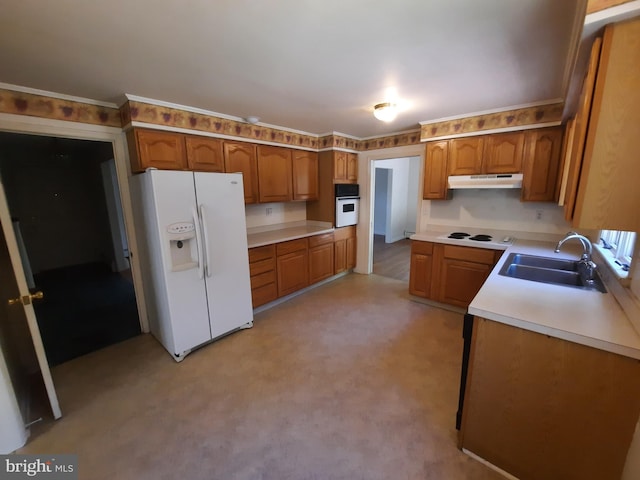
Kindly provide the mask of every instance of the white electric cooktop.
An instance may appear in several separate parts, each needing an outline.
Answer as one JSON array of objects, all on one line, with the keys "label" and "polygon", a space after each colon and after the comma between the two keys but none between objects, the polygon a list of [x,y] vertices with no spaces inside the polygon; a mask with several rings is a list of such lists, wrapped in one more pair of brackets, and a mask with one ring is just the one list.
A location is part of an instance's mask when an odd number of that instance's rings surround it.
[{"label": "white electric cooktop", "polygon": [[511,236],[501,235],[503,236],[493,236],[482,232],[468,231],[463,231],[461,230],[438,236],[439,239],[446,239],[452,242],[459,242],[463,245],[481,247],[484,245],[497,245],[508,246],[512,245],[514,238]]}]

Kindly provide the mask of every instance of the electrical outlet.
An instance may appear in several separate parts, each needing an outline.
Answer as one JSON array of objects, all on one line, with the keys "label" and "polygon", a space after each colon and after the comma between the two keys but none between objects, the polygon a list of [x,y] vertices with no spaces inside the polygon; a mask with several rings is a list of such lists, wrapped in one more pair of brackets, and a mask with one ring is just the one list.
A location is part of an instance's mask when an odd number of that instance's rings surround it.
[{"label": "electrical outlet", "polygon": [[272,215],[272,207],[267,207],[266,210],[266,216],[268,216]]},{"label": "electrical outlet", "polygon": [[542,220],[543,216],[543,210],[536,210],[536,220]]}]

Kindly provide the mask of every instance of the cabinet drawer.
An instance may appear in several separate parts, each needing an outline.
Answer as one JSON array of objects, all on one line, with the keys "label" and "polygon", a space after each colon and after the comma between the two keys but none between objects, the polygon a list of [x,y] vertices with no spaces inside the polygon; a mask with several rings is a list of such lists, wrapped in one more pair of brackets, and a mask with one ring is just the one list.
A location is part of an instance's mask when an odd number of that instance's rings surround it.
[{"label": "cabinet drawer", "polygon": [[261,247],[257,247],[249,249],[249,262],[252,263],[269,258],[276,256],[275,255],[275,244],[263,246]]},{"label": "cabinet drawer", "polygon": [[252,289],[256,288],[261,287],[270,283],[276,283],[276,275],[275,270],[271,270],[266,272],[251,276],[251,285]]},{"label": "cabinet drawer", "polygon": [[471,247],[463,247],[447,245],[444,245],[444,257],[446,258],[462,260],[489,265],[494,265],[495,251],[486,249]]},{"label": "cabinet drawer", "polygon": [[431,255],[433,252],[433,243],[429,242],[422,241],[412,240],[411,245],[411,253],[416,254]]},{"label": "cabinet drawer", "polygon": [[313,248],[313,247],[334,242],[334,236],[333,232],[329,233],[313,236],[308,239],[309,244],[309,248]]},{"label": "cabinet drawer", "polygon": [[265,259],[250,263],[250,273],[251,277],[266,272],[274,270],[276,265],[275,257]]},{"label": "cabinet drawer", "polygon": [[301,239],[293,240],[285,242],[277,243],[276,248],[277,256],[286,255],[286,254],[309,248],[308,247],[308,242],[306,237]]},{"label": "cabinet drawer", "polygon": [[354,237],[356,236],[356,226],[348,226],[346,227],[336,228],[334,231],[334,240],[336,241]]},{"label": "cabinet drawer", "polygon": [[271,283],[266,285],[252,289],[252,304],[254,308],[265,304],[276,299],[277,297],[277,287],[276,283]]}]

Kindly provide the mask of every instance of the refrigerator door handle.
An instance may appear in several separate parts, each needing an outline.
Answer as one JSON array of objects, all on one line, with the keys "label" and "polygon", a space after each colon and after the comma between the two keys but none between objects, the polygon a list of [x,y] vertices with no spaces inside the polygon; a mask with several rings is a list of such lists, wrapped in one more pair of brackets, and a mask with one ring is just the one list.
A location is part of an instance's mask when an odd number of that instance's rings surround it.
[{"label": "refrigerator door handle", "polygon": [[204,276],[204,267],[203,248],[201,232],[200,227],[200,223],[197,210],[194,206],[193,211],[193,216],[195,229],[198,260],[198,278],[203,280]]},{"label": "refrigerator door handle", "polygon": [[199,205],[200,212],[200,216],[202,224],[202,232],[204,245],[205,255],[205,273],[207,277],[211,277],[212,274],[210,261],[211,257],[209,249],[209,242],[207,233],[208,231],[205,216],[205,208],[203,204]]}]

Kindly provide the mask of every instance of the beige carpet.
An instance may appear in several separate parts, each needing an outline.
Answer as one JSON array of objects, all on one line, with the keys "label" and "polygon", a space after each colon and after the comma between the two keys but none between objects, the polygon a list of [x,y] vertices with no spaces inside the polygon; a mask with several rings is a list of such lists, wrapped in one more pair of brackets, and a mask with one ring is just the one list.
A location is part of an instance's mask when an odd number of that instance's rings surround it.
[{"label": "beige carpet", "polygon": [[78,453],[80,479],[236,479],[247,480],[392,479],[482,480],[503,478],[457,450],[455,425],[462,344],[462,316],[408,300],[406,283],[374,275],[366,276],[353,274],[306,293],[256,316],[254,329],[238,332],[193,353],[178,365],[150,335],[144,335],[55,367],[54,374],[64,418],[35,427],[30,442],[19,453]]}]

